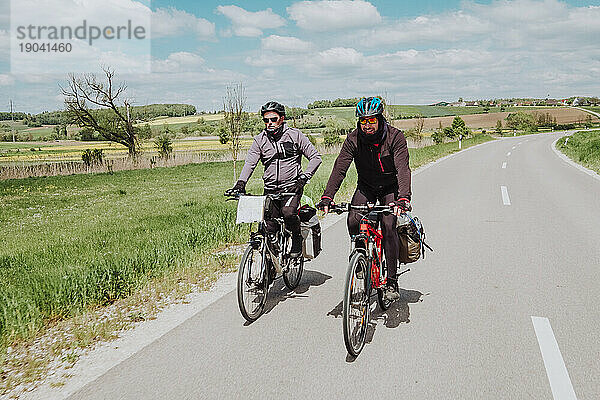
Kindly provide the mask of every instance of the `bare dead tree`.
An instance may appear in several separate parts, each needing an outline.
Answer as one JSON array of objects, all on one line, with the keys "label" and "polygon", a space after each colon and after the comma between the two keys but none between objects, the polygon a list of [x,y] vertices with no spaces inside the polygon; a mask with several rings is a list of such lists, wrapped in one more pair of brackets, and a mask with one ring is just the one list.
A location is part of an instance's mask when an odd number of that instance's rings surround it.
[{"label": "bare dead tree", "polygon": [[[131,103],[127,98],[122,101],[125,111],[117,105],[119,96],[126,90],[126,86],[123,82],[116,87],[113,81],[115,72],[107,67],[102,67],[106,78],[106,82],[98,81],[94,74],[84,74],[79,77],[74,74],[68,74],[68,88],[60,87],[64,98],[65,107],[72,122],[82,127],[92,128],[108,140],[126,146],[131,157],[137,156],[139,152],[139,145],[135,130],[129,110]],[[89,107],[96,107],[99,109],[93,109]]]},{"label": "bare dead tree", "polygon": [[237,174],[236,163],[238,159],[241,143],[241,139],[243,127],[244,114],[243,110],[246,104],[245,90],[242,83],[239,83],[226,86],[226,93],[223,99],[223,104],[225,123],[226,127],[229,132],[230,142],[230,149],[233,161],[233,168],[234,182],[237,178]]}]

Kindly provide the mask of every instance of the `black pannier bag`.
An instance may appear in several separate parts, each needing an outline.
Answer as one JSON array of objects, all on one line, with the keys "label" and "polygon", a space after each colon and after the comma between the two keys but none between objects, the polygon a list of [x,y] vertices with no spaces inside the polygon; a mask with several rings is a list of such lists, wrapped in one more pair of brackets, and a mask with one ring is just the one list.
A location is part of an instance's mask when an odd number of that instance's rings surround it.
[{"label": "black pannier bag", "polygon": [[301,227],[301,232],[303,239],[303,247],[302,251],[305,259],[312,259],[318,256],[321,250],[321,227],[316,213],[316,209],[304,204],[298,211]]},{"label": "black pannier bag", "polygon": [[425,242],[425,233],[421,222],[417,216],[414,216],[408,212],[403,216],[398,218],[397,225],[397,229],[400,243],[399,262],[404,264],[415,262],[423,255],[423,259],[425,256],[425,247],[432,251],[434,251]]}]

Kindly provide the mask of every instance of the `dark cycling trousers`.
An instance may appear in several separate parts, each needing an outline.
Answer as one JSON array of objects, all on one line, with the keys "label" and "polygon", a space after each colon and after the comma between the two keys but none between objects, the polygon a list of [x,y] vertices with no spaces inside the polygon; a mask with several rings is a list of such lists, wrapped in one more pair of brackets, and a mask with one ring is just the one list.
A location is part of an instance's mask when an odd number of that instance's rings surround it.
[{"label": "dark cycling trousers", "polygon": [[[396,279],[399,251],[400,247],[398,235],[396,229],[396,216],[392,214],[387,215],[382,215],[381,223],[383,238],[383,245],[387,268],[387,276]],[[371,193],[357,188],[353,196],[351,203],[353,205],[364,205],[367,203],[375,203],[378,199],[381,205],[387,205],[395,200],[395,193],[379,194]],[[360,223],[363,213],[355,210],[350,210],[348,215],[347,224],[349,233],[351,236],[359,233]]]},{"label": "dark cycling trousers", "polygon": [[[281,200],[276,200],[271,202],[271,205],[265,214],[266,231],[273,234],[279,230],[277,222],[273,221],[273,218],[284,218],[285,226],[293,235],[300,235],[300,221],[298,215],[298,210],[302,193],[302,191],[293,196],[287,197]],[[265,194],[273,194],[274,192],[265,190]]]}]

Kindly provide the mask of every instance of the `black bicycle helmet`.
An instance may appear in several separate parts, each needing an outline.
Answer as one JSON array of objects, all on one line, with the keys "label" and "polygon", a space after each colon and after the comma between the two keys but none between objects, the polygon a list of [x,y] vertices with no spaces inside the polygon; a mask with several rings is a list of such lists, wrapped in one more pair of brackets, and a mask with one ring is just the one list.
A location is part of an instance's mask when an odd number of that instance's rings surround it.
[{"label": "black bicycle helmet", "polygon": [[367,98],[361,98],[356,107],[356,117],[360,118],[374,116],[378,115],[382,115],[384,109],[382,100],[378,97],[369,97]]},{"label": "black bicycle helmet", "polygon": [[262,106],[260,112],[263,117],[265,113],[270,112],[275,112],[281,116],[285,116],[285,106],[277,102],[273,101],[269,101],[269,102]]}]

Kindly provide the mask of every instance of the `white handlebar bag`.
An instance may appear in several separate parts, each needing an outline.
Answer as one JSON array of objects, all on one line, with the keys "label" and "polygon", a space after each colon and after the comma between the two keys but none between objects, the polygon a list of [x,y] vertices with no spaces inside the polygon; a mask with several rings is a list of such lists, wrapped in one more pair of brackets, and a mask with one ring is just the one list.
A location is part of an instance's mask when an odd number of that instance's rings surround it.
[{"label": "white handlebar bag", "polygon": [[258,222],[260,222],[264,220],[266,196],[240,196],[238,200],[236,220],[236,224]]}]

